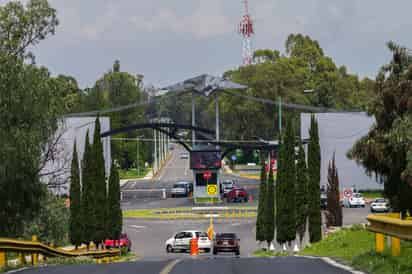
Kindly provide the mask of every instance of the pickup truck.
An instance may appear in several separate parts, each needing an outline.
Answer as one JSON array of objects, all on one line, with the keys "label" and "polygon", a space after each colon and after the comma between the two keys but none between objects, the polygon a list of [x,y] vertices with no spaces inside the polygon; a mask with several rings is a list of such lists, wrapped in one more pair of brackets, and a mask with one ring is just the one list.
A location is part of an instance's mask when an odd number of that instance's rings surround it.
[{"label": "pickup truck", "polygon": [[121,238],[117,240],[109,239],[105,240],[105,246],[107,249],[116,248],[121,248],[126,247],[129,252],[131,248],[131,242],[128,237],[126,233],[122,233],[120,237]]}]

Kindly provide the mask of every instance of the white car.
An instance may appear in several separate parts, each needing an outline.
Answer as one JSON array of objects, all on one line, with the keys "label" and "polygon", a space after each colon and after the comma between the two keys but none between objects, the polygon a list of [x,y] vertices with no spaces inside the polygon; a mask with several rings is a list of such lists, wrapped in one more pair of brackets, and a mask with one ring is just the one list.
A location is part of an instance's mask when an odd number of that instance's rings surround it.
[{"label": "white car", "polygon": [[347,207],[351,208],[354,207],[365,207],[365,201],[361,193],[353,193],[351,197],[349,198],[344,198],[343,203],[344,206]]},{"label": "white car", "polygon": [[234,185],[234,181],[232,180],[226,180],[221,183],[221,190],[224,197],[226,197],[227,193],[228,193],[233,189]]},{"label": "white car", "polygon": [[172,189],[171,190],[171,195],[172,197],[183,196],[188,196],[190,191],[189,187],[189,183],[187,182],[179,182],[174,184]]},{"label": "white car", "polygon": [[208,253],[212,247],[212,242],[208,237],[207,233],[198,231],[190,230],[192,231],[184,231],[176,233],[175,235],[167,240],[165,244],[166,250],[167,253],[171,253],[177,251],[190,251],[190,240],[194,238],[194,237],[198,238],[198,246],[199,250],[202,250]]},{"label": "white car", "polygon": [[372,213],[377,212],[389,212],[389,207],[387,201],[383,198],[376,198],[371,204],[371,211]]}]

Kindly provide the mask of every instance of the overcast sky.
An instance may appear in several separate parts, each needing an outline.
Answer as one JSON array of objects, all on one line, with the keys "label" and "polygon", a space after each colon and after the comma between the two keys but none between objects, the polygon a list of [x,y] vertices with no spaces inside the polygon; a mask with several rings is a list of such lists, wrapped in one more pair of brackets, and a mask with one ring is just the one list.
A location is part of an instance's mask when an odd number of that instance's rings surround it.
[{"label": "overcast sky", "polygon": [[[119,58],[122,70],[135,74],[139,73],[145,75],[145,82],[161,86],[173,83],[201,73],[208,73],[218,75],[229,69],[237,67],[241,62],[241,38],[236,31],[243,7],[240,0],[48,0],[57,9],[60,22],[56,35],[49,38],[36,47],[35,52],[38,64],[45,65],[55,74],[67,74],[75,77],[82,87],[91,86],[102,74],[110,69],[114,60]],[[286,37],[291,33],[301,33],[306,34],[319,41],[326,54],[332,57],[338,65],[346,65],[351,72],[366,76],[374,77],[380,66],[390,59],[385,44],[388,40],[394,40],[403,45],[412,47],[412,22],[410,15],[412,11],[412,1],[408,0],[389,1],[385,0],[250,0],[250,10],[255,22],[256,34],[253,41],[254,48],[265,48],[280,49],[283,53]],[[0,0],[0,4],[4,4],[8,0]]]}]

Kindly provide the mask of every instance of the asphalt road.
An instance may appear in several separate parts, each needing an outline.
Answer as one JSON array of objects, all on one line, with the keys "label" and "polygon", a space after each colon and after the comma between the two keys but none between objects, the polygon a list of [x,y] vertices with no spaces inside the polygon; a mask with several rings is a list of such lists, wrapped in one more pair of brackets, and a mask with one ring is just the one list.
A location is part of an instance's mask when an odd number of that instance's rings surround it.
[{"label": "asphalt road", "polygon": [[266,274],[273,274],[277,273],[286,274],[346,274],[351,273],[345,270],[340,269],[326,263],[320,259],[314,259],[294,257],[258,258],[203,258],[199,257],[194,259],[174,260],[148,261],[142,261],[130,263],[124,263],[104,265],[82,265],[54,266],[30,269],[19,272],[23,274],[116,274],[190,274],[194,273],[199,274],[249,274],[253,273]]}]

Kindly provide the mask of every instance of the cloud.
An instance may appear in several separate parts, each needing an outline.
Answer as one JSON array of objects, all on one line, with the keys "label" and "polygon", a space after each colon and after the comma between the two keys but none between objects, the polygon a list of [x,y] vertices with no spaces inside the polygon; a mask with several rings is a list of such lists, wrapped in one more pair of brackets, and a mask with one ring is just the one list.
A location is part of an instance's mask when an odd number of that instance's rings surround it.
[{"label": "cloud", "polygon": [[221,10],[220,1],[216,0],[209,1],[201,1],[198,6],[190,15],[180,16],[177,13],[170,9],[160,9],[155,15],[150,17],[142,15],[138,16],[132,16],[129,21],[137,31],[153,33],[151,32],[172,32],[177,34],[190,35],[197,39],[205,39],[226,34],[230,32],[234,32],[235,28],[229,18],[223,14]]}]

